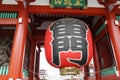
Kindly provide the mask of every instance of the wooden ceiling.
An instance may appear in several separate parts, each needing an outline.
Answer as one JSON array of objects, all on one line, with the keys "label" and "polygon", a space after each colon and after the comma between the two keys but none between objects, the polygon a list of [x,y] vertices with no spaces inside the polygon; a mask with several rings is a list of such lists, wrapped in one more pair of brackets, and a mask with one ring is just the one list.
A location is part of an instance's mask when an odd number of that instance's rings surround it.
[{"label": "wooden ceiling", "polygon": [[88,24],[90,26],[92,26],[92,22],[91,21],[93,20],[94,16],[87,16],[73,15],[66,15],[62,14],[64,15],[54,14],[56,15],[52,14],[32,14],[30,15],[33,26],[38,27],[40,27],[43,22],[48,21],[52,22],[59,19],[64,18],[76,18],[82,20]]}]

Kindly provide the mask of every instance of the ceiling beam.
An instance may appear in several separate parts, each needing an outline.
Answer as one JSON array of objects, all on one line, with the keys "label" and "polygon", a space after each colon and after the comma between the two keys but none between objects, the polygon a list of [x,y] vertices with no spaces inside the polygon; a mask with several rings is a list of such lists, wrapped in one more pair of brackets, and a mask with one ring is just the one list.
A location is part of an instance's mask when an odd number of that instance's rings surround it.
[{"label": "ceiling beam", "polygon": [[7,26],[16,25],[17,21],[17,19],[0,19],[0,25],[3,26],[1,25],[5,26],[3,25]]},{"label": "ceiling beam", "polygon": [[18,5],[11,5],[3,4],[1,5],[0,6],[0,11],[4,11],[11,12],[18,12],[19,8]]},{"label": "ceiling beam", "polygon": [[33,14],[59,14],[63,15],[61,14],[70,15],[68,14],[77,15],[82,15],[95,16],[103,16],[108,12],[104,9],[106,8],[98,8],[88,7],[88,8],[83,10],[77,9],[59,9],[51,8],[48,6],[35,6],[31,5],[30,7],[29,5],[29,12]]},{"label": "ceiling beam", "polygon": [[[62,14],[66,15],[70,14],[68,15],[81,15],[96,16],[104,16],[107,12],[105,8],[95,8],[89,7],[89,8],[84,10],[74,9],[57,9],[51,8],[48,6],[37,6],[29,5],[29,13],[34,14],[58,14],[62,15]],[[0,11],[16,12],[18,12],[20,8],[19,9],[18,5],[13,5],[3,4],[1,5],[0,6]],[[115,10],[116,15],[117,14],[120,14],[120,8],[119,8]]]}]

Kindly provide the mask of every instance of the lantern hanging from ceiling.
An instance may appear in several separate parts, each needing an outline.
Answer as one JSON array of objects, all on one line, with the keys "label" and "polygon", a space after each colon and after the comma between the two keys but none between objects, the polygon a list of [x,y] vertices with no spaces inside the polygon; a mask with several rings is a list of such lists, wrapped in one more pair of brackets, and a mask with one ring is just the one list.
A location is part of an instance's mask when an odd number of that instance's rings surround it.
[{"label": "lantern hanging from ceiling", "polygon": [[46,58],[49,64],[50,64],[55,67],[59,68],[70,67],[76,67],[80,68],[83,67],[89,63],[92,57],[93,53],[93,49],[92,38],[90,30],[88,26],[82,21],[77,19],[71,18],[65,18],[63,19],[57,20],[52,23],[51,24],[46,31],[45,40],[45,50]]}]

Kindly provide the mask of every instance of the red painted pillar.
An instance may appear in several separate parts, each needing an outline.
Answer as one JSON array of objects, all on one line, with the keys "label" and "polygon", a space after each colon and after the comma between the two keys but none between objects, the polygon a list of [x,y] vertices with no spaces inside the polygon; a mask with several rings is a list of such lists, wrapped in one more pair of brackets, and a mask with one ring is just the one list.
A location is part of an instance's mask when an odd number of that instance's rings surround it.
[{"label": "red painted pillar", "polygon": [[109,12],[106,16],[107,24],[107,28],[110,38],[112,45],[113,49],[116,59],[118,69],[119,73],[119,77],[120,75],[120,27],[115,25],[116,14],[115,16],[114,11],[111,12]]},{"label": "red painted pillar", "polygon": [[19,78],[23,77],[22,76],[22,68],[23,64],[22,66],[23,62],[23,57],[25,53],[25,47],[27,34],[28,27],[27,29],[28,21],[26,15],[27,17],[27,15],[25,10],[20,10],[18,14],[18,20],[16,26],[14,38],[13,43],[11,56],[10,61],[9,73],[9,77],[14,79]]},{"label": "red painted pillar", "polygon": [[84,66],[84,80],[88,80],[88,79],[89,75],[88,77],[89,73],[89,69],[87,65],[85,68]]},{"label": "red painted pillar", "polygon": [[36,64],[35,68],[36,66],[35,70],[36,74],[36,79],[39,80],[40,80],[39,75],[39,69],[40,65],[39,67],[40,63],[39,65],[40,61],[40,55],[41,49],[40,51],[40,46],[37,47],[39,48],[36,54]]},{"label": "red painted pillar", "polygon": [[31,49],[30,58],[29,71],[29,80],[34,80],[34,66],[35,68],[34,64],[35,58],[36,46],[36,41],[33,40]]},{"label": "red painted pillar", "polygon": [[2,4],[2,0],[0,0],[0,6]]},{"label": "red painted pillar", "polygon": [[100,71],[100,67],[98,55],[95,43],[94,45],[94,51],[93,56],[95,68],[95,74],[96,80],[101,80]]}]

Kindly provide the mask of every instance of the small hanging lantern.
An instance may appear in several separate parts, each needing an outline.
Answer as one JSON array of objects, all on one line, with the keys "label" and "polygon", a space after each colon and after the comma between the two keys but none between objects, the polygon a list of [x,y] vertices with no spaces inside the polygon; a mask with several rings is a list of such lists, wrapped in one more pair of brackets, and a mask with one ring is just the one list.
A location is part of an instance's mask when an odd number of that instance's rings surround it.
[{"label": "small hanging lantern", "polygon": [[[45,39],[45,50],[46,58],[48,62],[48,63],[57,68],[61,68],[61,74],[66,74],[65,71],[66,69],[69,75],[69,73],[79,73],[76,71],[80,71],[76,68],[80,68],[83,67],[89,63],[92,57],[93,53],[93,49],[92,38],[90,30],[86,24],[82,21],[77,19],[69,18],[65,18],[53,22],[48,28],[46,32]],[[71,68],[73,70],[68,70]],[[70,72],[68,71],[73,71],[75,72]]]}]

